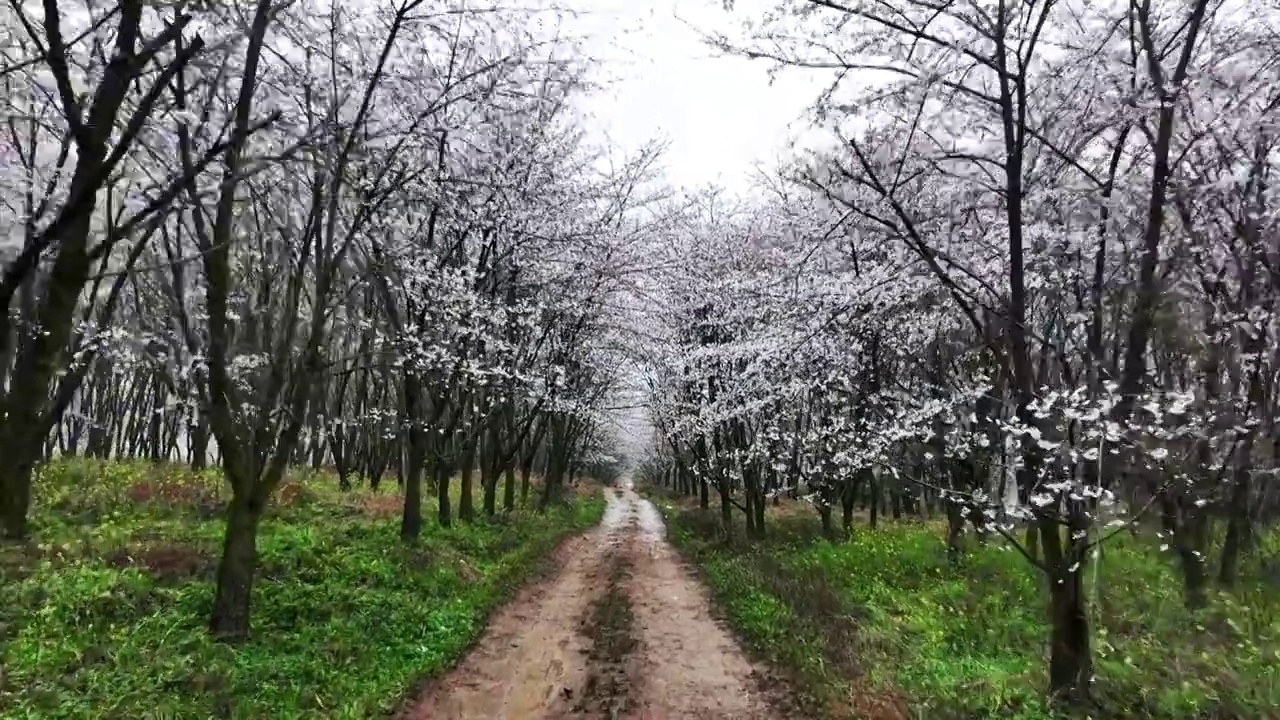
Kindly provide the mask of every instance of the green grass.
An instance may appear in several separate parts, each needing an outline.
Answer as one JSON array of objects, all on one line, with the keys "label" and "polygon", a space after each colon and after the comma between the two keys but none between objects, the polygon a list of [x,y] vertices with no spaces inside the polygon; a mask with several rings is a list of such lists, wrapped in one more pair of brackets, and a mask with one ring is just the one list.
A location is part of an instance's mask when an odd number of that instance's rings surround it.
[{"label": "green grass", "polygon": [[388,714],[420,680],[453,664],[477,637],[489,612],[535,571],[564,535],[597,523],[604,506],[598,492],[544,514],[518,511],[509,517],[439,528],[431,511],[418,547],[405,547],[398,539],[398,498],[390,492],[338,494],[331,476],[300,476],[287,481],[259,536],[260,570],[253,595],[253,639],[235,648],[211,641],[205,631],[213,593],[212,578],[222,534],[217,500],[223,493],[217,471],[198,476],[180,468],[136,463],[99,463],[60,461],[43,470],[38,482],[37,539],[28,546],[0,548],[4,596],[0,600],[0,716],[10,720],[95,717],[144,718],[366,718]]},{"label": "green grass", "polygon": [[[1000,718],[1038,720],[1055,717],[1044,701],[1048,629],[1040,576],[1016,552],[996,544],[972,548],[958,567],[947,562],[941,529],[930,525],[885,523],[875,532],[861,525],[848,541],[835,544],[820,539],[815,519],[794,516],[770,524],[771,537],[764,545],[724,544],[714,516],[660,502],[667,509],[673,542],[700,567],[727,620],[758,655],[790,673],[814,705],[832,713],[867,718]],[[1258,568],[1280,558],[1280,533],[1272,532],[1250,562],[1251,571],[1237,592],[1216,594],[1209,608],[1193,616],[1184,609],[1176,566],[1144,540],[1121,535],[1105,548],[1101,561],[1087,568],[1095,639],[1095,706],[1086,713],[1092,718],[1223,718],[1242,719],[1280,718],[1280,584]]]}]

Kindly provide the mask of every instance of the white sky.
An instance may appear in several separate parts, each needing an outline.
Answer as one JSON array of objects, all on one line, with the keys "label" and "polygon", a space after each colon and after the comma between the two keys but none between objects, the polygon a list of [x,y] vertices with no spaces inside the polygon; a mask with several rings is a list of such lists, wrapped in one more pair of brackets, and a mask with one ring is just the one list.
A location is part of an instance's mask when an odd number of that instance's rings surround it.
[{"label": "white sky", "polygon": [[788,140],[806,127],[805,113],[820,91],[822,77],[789,70],[770,83],[767,63],[722,55],[702,42],[700,33],[724,32],[732,35],[749,13],[760,14],[770,6],[769,0],[737,0],[734,11],[725,11],[721,0],[573,0],[569,5],[587,14],[569,24],[592,35],[587,52],[605,61],[606,73],[616,81],[584,103],[592,128],[626,150],[634,150],[655,137],[669,143],[663,158],[667,181],[673,186],[689,188],[714,182],[738,193],[750,189],[753,163],[772,166],[785,152]]},{"label": "white sky", "polygon": [[[808,129],[807,111],[831,76],[789,69],[770,81],[768,62],[724,56],[703,41],[702,36],[720,32],[733,37],[750,12],[759,17],[775,0],[735,0],[735,10],[725,11],[722,0],[558,0],[583,14],[563,24],[571,35],[588,34],[586,52],[602,61],[601,76],[611,80],[606,88],[589,96],[580,104],[592,134],[629,153],[656,139],[667,143],[661,160],[667,185],[688,190],[713,183],[735,194],[749,194],[756,184],[754,166],[772,167],[787,154],[788,143]],[[652,436],[638,378],[634,385],[619,394],[614,415],[624,450],[633,460],[643,457]]]}]

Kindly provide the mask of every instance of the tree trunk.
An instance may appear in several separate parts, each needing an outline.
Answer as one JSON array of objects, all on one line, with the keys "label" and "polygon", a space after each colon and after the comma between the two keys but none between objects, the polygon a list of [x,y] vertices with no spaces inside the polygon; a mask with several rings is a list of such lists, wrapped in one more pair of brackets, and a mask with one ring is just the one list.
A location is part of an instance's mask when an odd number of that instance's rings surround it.
[{"label": "tree trunk", "polygon": [[1069,572],[1066,568],[1058,568],[1054,574],[1059,576],[1056,580],[1051,577],[1049,586],[1052,624],[1050,662],[1050,694],[1054,697],[1074,704],[1088,695],[1091,672],[1090,634],[1086,609],[1082,567]]},{"label": "tree trunk", "polygon": [[729,482],[727,478],[723,478],[717,483],[721,501],[721,519],[726,538],[731,540],[733,536],[732,503]]},{"label": "tree trunk", "polygon": [[482,466],[483,510],[485,515],[491,517],[496,514],[497,502],[497,487],[502,470],[501,466],[503,451],[497,421],[490,423],[488,441],[480,458]]},{"label": "tree trunk", "polygon": [[207,420],[201,415],[192,427],[189,441],[190,455],[190,465],[193,470],[199,471],[207,468],[208,458],[208,449],[210,438],[210,428]]},{"label": "tree trunk", "polygon": [[464,522],[472,522],[475,516],[472,496],[473,488],[472,480],[475,462],[476,440],[472,439],[465,446],[462,461],[460,480],[460,496],[458,510],[458,518]]},{"label": "tree trunk", "polygon": [[530,487],[530,480],[533,462],[533,458],[529,457],[521,464],[520,471],[520,489],[521,505],[527,505]]},{"label": "tree trunk", "polygon": [[841,497],[842,521],[842,529],[846,537],[852,533],[855,502],[860,483],[856,480],[850,479],[845,483]]},{"label": "tree trunk", "polygon": [[435,480],[437,489],[438,509],[438,519],[441,526],[448,528],[451,524],[451,506],[449,494],[450,476],[450,468],[447,462],[442,458],[437,458],[435,465]]},{"label": "tree trunk", "polygon": [[164,446],[162,438],[163,416],[165,395],[163,387],[157,379],[152,387],[152,402],[149,414],[147,433],[148,457],[153,463],[157,463],[165,459]]},{"label": "tree trunk", "polygon": [[963,554],[963,548],[961,542],[961,537],[964,525],[964,516],[963,507],[953,499],[946,499],[947,535],[946,542],[948,559],[954,563],[959,561]]},{"label": "tree trunk", "polygon": [[563,455],[564,450],[562,444],[553,440],[552,446],[548,449],[547,470],[539,506],[540,510],[548,507],[554,502],[558,501],[560,496],[560,489],[564,482],[564,476],[567,471],[567,462]]},{"label": "tree trunk", "polygon": [[[1035,522],[1041,541],[1050,597],[1051,638],[1050,643],[1049,692],[1055,700],[1077,705],[1088,698],[1092,673],[1091,642],[1087,613],[1087,600],[1083,580],[1089,545],[1089,526],[1091,522],[1085,501],[1062,500],[1067,507],[1067,523],[1064,529],[1055,514],[1040,515]],[[1019,470],[1026,476],[1029,468]]]},{"label": "tree trunk", "polygon": [[405,474],[404,497],[400,535],[403,542],[416,542],[420,536],[423,523],[422,508],[422,496],[423,456],[415,446],[421,442],[413,437],[422,433],[412,428],[409,431],[411,437],[407,461],[408,467]]},{"label": "tree trunk", "polygon": [[1196,610],[1207,606],[1208,601],[1207,592],[1207,577],[1204,554],[1183,546],[1179,551],[1180,561],[1183,573],[1184,595],[1184,603],[1189,610]]},{"label": "tree trunk", "polygon": [[767,534],[767,530],[764,526],[764,496],[762,492],[762,495],[756,496],[755,509],[755,539],[763,540]]},{"label": "tree trunk", "polygon": [[515,465],[508,465],[505,471],[505,478],[503,500],[503,506],[504,512],[509,512],[513,511],[515,503]]},{"label": "tree trunk", "polygon": [[231,642],[245,640],[249,636],[251,592],[256,570],[256,541],[264,504],[254,496],[246,499],[234,498],[228,507],[223,549],[216,576],[216,589],[209,631],[218,639]]},{"label": "tree trunk", "polygon": [[[820,516],[822,532],[824,537],[830,540],[835,538],[835,534],[832,516],[832,507],[825,505],[818,505],[818,511]],[[846,520],[845,528],[847,534],[849,524]]]},{"label": "tree trunk", "polygon": [[868,484],[868,502],[870,511],[869,524],[874,531],[878,526],[878,519],[881,489],[879,479],[873,475]]},{"label": "tree trunk", "polygon": [[21,540],[26,538],[28,531],[28,515],[31,497],[32,466],[28,463],[0,469],[0,539],[9,540]]},{"label": "tree trunk", "polygon": [[[500,459],[496,455],[487,462],[485,457],[481,456],[482,470],[481,480],[483,492],[482,509],[484,514],[489,517],[495,516],[497,509],[497,492],[498,482],[501,475],[501,469],[498,464]],[[488,452],[496,453],[496,449]]]},{"label": "tree trunk", "polygon": [[[1207,603],[1207,575],[1205,567],[1208,535],[1207,515],[1202,511],[1187,505],[1184,498],[1172,496],[1172,491],[1166,491],[1160,500],[1163,531],[1175,547],[1182,573],[1184,589],[1184,603],[1190,611],[1204,607]],[[1160,492],[1155,484],[1151,483],[1151,492]]]},{"label": "tree trunk", "polygon": [[1251,476],[1248,464],[1250,457],[1246,447],[1242,449],[1243,462],[1238,462],[1233,472],[1235,480],[1228,508],[1228,524],[1222,552],[1218,578],[1219,583],[1227,587],[1234,586],[1238,578],[1238,570],[1241,556],[1246,545],[1250,520],[1248,510],[1249,497],[1251,493]]}]

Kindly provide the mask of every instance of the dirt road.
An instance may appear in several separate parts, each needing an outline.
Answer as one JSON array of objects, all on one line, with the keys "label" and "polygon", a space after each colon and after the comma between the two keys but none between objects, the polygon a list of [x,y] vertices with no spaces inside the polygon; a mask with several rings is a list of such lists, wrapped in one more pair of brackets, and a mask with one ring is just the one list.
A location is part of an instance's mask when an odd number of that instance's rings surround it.
[{"label": "dirt road", "polygon": [[627,485],[619,490],[609,489],[605,518],[597,529],[562,546],[556,574],[525,589],[494,616],[479,643],[456,669],[436,682],[402,716],[402,720],[546,720],[568,718],[602,718],[632,720],[782,720],[758,690],[757,672],[724,628],[712,619],[705,593],[665,540],[665,530],[657,510]]}]

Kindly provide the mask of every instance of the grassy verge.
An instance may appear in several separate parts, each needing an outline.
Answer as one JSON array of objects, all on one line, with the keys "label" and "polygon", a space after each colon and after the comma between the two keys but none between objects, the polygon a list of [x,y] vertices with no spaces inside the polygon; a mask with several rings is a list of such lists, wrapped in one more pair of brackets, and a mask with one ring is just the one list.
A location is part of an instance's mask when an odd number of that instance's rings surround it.
[{"label": "grassy verge", "polygon": [[[728,621],[756,654],[787,673],[822,714],[868,718],[997,718],[1041,720],[1055,716],[1044,704],[1047,628],[1039,577],[1018,554],[995,544],[973,548],[958,567],[947,562],[940,529],[929,525],[886,523],[876,532],[861,526],[849,541],[835,544],[820,539],[816,520],[802,513],[787,513],[769,527],[772,536],[764,545],[725,544],[716,517],[666,500],[659,503],[668,517],[671,540],[700,568]],[[1217,594],[1210,608],[1193,616],[1184,609],[1174,562],[1141,539],[1119,537],[1088,570],[1095,633],[1096,705],[1088,713],[1091,718],[1228,719],[1280,718],[1280,583],[1260,567],[1280,557],[1280,535],[1273,533],[1251,562],[1254,568],[1238,592]]]},{"label": "grassy verge", "polygon": [[478,635],[489,612],[541,566],[562,537],[598,522],[604,501],[596,492],[546,514],[527,512],[447,529],[429,521],[418,547],[404,547],[398,540],[399,499],[391,492],[338,494],[329,477],[296,477],[285,483],[259,537],[260,571],[254,594],[253,640],[235,648],[211,642],[204,632],[222,529],[219,476],[142,463],[95,463],[72,461],[50,465],[39,479],[38,542],[0,549],[3,596],[0,602],[0,716],[13,719],[103,717],[140,718],[366,718],[387,714],[417,681],[454,663]]}]

